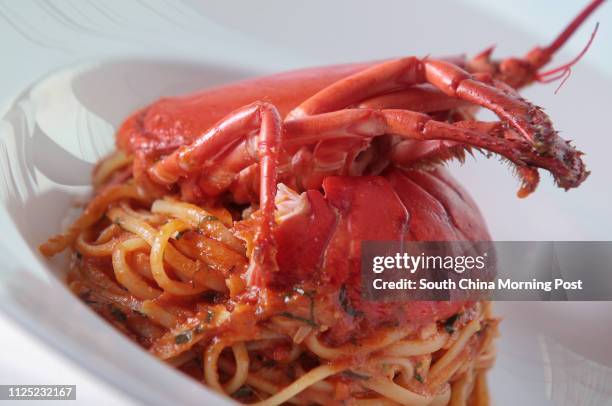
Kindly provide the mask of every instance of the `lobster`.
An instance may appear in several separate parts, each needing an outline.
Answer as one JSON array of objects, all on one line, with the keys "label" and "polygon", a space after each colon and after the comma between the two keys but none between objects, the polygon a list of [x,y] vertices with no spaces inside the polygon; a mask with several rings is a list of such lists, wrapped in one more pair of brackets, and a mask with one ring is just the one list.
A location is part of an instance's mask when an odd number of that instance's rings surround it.
[{"label": "lobster", "polygon": [[[541,72],[556,52],[603,0],[593,0],[548,47],[535,47],[524,58],[492,59],[492,47],[471,59],[459,58],[444,59],[408,57],[394,60],[306,69],[248,80],[182,97],[161,99],[131,115],[120,127],[117,137],[118,148],[134,156],[133,176],[139,186],[153,196],[179,192],[182,200],[197,202],[214,200],[252,206],[258,210],[249,221],[256,225],[250,246],[250,263],[246,276],[248,286],[257,292],[266,287],[281,287],[314,278],[325,286],[352,286],[349,295],[361,314],[382,320],[394,309],[360,305],[358,276],[359,242],[367,240],[490,240],[490,235],[476,204],[440,164],[451,159],[462,159],[474,150],[497,154],[514,165],[522,183],[517,195],[523,198],[535,190],[539,180],[538,168],[550,172],[558,186],[567,190],[578,186],[589,176],[578,150],[561,138],[542,109],[521,97],[518,90],[534,82],[560,78],[579,58],[557,69]],[[441,319],[456,312],[461,303],[441,303],[410,306],[408,317]],[[500,120],[486,123],[473,118],[479,107],[494,112]],[[244,228],[245,221],[236,223],[237,232]]]}]

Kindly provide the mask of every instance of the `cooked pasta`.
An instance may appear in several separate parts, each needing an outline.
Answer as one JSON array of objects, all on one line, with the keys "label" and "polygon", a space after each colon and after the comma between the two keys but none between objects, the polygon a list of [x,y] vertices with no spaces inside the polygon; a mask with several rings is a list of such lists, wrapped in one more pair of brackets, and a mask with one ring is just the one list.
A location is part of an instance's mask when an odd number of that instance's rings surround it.
[{"label": "cooked pasta", "polygon": [[[486,302],[467,303],[448,319],[413,322],[403,322],[362,331],[341,343],[327,336],[337,307],[329,305],[339,297],[322,287],[310,286],[308,282],[285,289],[263,288],[258,294],[266,297],[265,305],[245,297],[245,277],[252,249],[246,229],[254,210],[246,210],[242,219],[234,207],[217,202],[199,205],[182,201],[175,195],[150,198],[137,189],[129,177],[119,183],[113,183],[113,172],[123,170],[129,158],[119,154],[101,163],[95,177],[95,196],[79,219],[63,234],[52,238],[39,248],[48,257],[68,248],[73,258],[67,280],[70,289],[99,314],[155,356],[211,388],[241,402],[262,405],[296,404],[413,405],[485,405],[489,403],[484,376],[494,357],[493,339],[496,335],[497,323]],[[361,327],[356,323],[350,327],[358,331]]]}]

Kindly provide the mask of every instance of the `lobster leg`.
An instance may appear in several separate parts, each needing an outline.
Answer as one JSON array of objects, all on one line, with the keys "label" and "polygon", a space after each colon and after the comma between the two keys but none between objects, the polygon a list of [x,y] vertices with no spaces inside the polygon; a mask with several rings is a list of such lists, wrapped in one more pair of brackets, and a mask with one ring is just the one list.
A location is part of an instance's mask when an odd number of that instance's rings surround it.
[{"label": "lobster leg", "polygon": [[385,109],[402,109],[425,113],[445,111],[466,107],[475,107],[472,103],[458,99],[449,97],[438,89],[428,84],[423,85],[416,85],[407,89],[385,94],[367,99],[357,105],[358,108]]},{"label": "lobster leg", "polygon": [[[290,149],[306,144],[328,142],[334,140],[346,140],[347,144],[355,147],[355,139],[362,139],[368,141],[363,144],[357,144],[357,148],[366,148],[372,138],[386,134],[397,135],[410,140],[424,141],[429,140],[444,140],[457,142],[496,153],[511,161],[518,167],[523,183],[519,196],[524,197],[536,188],[538,178],[535,168],[540,167],[551,172],[561,187],[568,188],[577,186],[587,175],[576,151],[576,159],[568,161],[554,157],[540,155],[525,141],[501,123],[489,123],[470,121],[451,124],[434,120],[429,115],[403,110],[386,110],[346,109],[340,111],[286,121],[285,125],[286,137],[283,141],[283,147]],[[321,174],[313,170],[300,172],[320,179]],[[306,179],[301,182],[309,186],[314,183]],[[396,161],[407,163],[401,157],[396,157]]]},{"label": "lobster leg", "polygon": [[528,140],[539,153],[560,156],[567,154],[569,149],[563,140],[559,138],[546,114],[538,107],[528,102],[514,92],[510,92],[511,88],[500,81],[494,80],[487,74],[473,75],[450,62],[429,59],[423,60],[413,57],[408,57],[375,66],[341,80],[320,91],[289,113],[288,118],[297,118],[339,110],[385,93],[395,92],[421,83],[430,83],[450,97],[466,101],[490,109]]},{"label": "lobster leg", "polygon": [[376,96],[400,90],[406,89],[411,86],[425,82],[423,62],[415,57],[408,57],[379,64],[338,81],[316,93],[289,113],[287,119],[297,118],[339,110]]},{"label": "lobster leg", "polygon": [[[369,98],[360,103],[355,107],[374,109],[401,109],[424,113],[432,113],[436,118],[444,121],[444,117],[449,118],[451,122],[464,119],[463,116],[470,115],[477,110],[477,106],[469,102],[448,96],[430,84],[414,85],[406,89]],[[401,165],[407,162],[418,162],[420,167],[431,166],[452,159],[463,160],[466,148],[464,144],[448,141],[424,141],[404,140],[394,145],[391,161]],[[401,161],[396,158],[401,157]]]},{"label": "lobster leg", "polygon": [[276,186],[277,182],[277,169],[282,123],[279,113],[273,105],[263,102],[255,102],[231,113],[190,145],[180,148],[151,167],[149,173],[152,179],[161,184],[170,185],[209,164],[221,152],[233,147],[253,132],[259,130],[257,152],[259,160],[260,182],[259,196],[260,200],[261,222],[254,240],[254,247],[248,273],[250,286],[265,286],[266,270],[276,270],[276,251],[273,235]]}]

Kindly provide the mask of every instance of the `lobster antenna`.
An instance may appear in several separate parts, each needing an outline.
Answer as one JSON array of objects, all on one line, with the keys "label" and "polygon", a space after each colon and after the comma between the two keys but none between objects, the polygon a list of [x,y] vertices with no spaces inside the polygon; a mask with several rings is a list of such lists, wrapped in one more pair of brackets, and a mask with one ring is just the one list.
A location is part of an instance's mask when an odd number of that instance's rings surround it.
[{"label": "lobster antenna", "polygon": [[565,28],[549,46],[543,49],[543,52],[552,55],[567,42],[567,41],[579,27],[605,0],[593,0],[580,14],[576,16],[572,22]]},{"label": "lobster antenna", "polygon": [[[547,55],[547,58],[538,63],[539,67],[547,62],[551,55],[557,52],[584,22],[605,0],[593,0],[582,12],[575,17],[572,21],[555,39],[550,45],[540,50],[543,55]],[[593,31],[587,44],[579,54],[569,62],[557,67],[541,73],[536,73],[535,80],[542,83],[549,83],[561,79],[563,79],[555,91],[555,95],[571,75],[571,69],[586,53],[590,47],[594,39],[600,23],[597,23]]]},{"label": "lobster antenna", "polygon": [[563,78],[563,80],[555,91],[555,95],[567,80],[571,74],[571,69],[586,53],[590,47],[594,39],[599,27],[599,23],[597,23],[592,33],[588,42],[581,52],[573,59],[569,62],[562,65],[556,68],[537,74],[537,80],[542,83],[550,83],[559,79]]}]

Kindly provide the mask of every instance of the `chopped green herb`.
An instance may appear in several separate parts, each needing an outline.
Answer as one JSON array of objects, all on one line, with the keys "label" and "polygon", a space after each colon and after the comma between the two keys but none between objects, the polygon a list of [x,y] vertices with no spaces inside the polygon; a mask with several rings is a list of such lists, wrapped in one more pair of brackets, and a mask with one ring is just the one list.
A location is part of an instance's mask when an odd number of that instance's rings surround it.
[{"label": "chopped green herb", "polygon": [[357,380],[368,380],[370,377],[367,375],[362,374],[349,370],[347,370],[342,373],[342,374],[349,378]]},{"label": "chopped green herb", "polygon": [[247,398],[253,395],[253,391],[251,387],[244,385],[234,392],[232,396],[236,398]]},{"label": "chopped green herb", "polygon": [[304,290],[302,287],[298,286],[294,286],[293,290],[297,293],[304,296],[311,298],[314,298],[316,291],[314,290]]},{"label": "chopped green herb", "polygon": [[115,319],[116,320],[120,322],[124,322],[128,319],[127,318],[126,314],[120,309],[112,305],[110,307],[110,312],[111,314]]},{"label": "chopped green herb", "polygon": [[423,378],[420,374],[421,373],[415,372],[414,376],[415,380],[416,380],[420,383],[424,383],[424,379]]},{"label": "chopped green herb", "polygon": [[344,311],[351,316],[356,317],[362,315],[362,312],[356,310],[352,305],[346,289],[346,285],[342,285],[340,289],[338,298],[341,305]]},{"label": "chopped green herb", "polygon": [[209,215],[205,215],[201,220],[201,222],[206,222],[219,221],[219,218],[215,216]]},{"label": "chopped green herb", "polygon": [[455,330],[455,329],[454,325],[458,318],[459,318],[459,314],[455,314],[446,320],[444,324],[444,328],[448,334],[453,334]]},{"label": "chopped green herb", "polygon": [[305,291],[302,287],[296,286],[293,289],[295,292],[303,296],[307,297],[310,301],[310,320],[314,323],[315,318],[314,315],[315,293],[317,293],[313,290]]},{"label": "chopped green herb", "polygon": [[190,331],[184,331],[186,332],[179,333],[175,338],[176,345],[177,344],[184,344],[190,342],[192,338],[192,332]]},{"label": "chopped green herb", "polygon": [[303,322],[311,326],[316,327],[317,325],[313,320],[298,316],[288,312],[284,312],[277,314],[280,316],[299,321]]},{"label": "chopped green herb", "polygon": [[201,323],[195,327],[194,331],[196,334],[200,334],[204,332],[205,330],[205,328],[203,324]]},{"label": "chopped green herb", "polygon": [[209,309],[208,311],[207,309],[206,322],[208,323],[212,322],[214,318],[214,311]]}]

